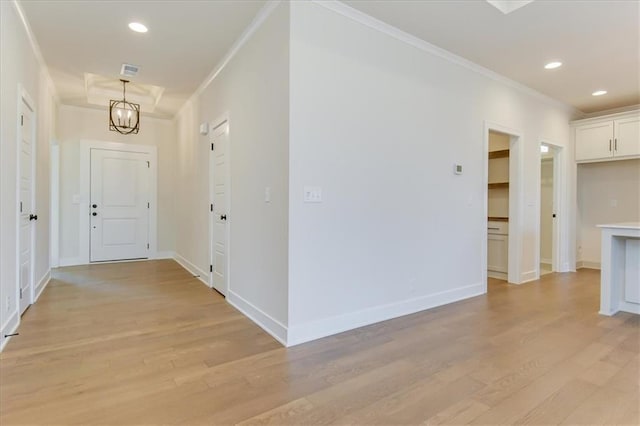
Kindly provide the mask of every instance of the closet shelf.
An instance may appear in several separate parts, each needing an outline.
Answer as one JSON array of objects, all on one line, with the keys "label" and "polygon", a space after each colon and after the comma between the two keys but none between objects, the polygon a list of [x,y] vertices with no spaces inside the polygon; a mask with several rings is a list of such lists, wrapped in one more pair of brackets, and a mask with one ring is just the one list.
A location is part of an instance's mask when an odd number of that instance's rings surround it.
[{"label": "closet shelf", "polygon": [[489,183],[488,186],[489,189],[508,188],[509,186],[509,182],[498,182],[496,183]]},{"label": "closet shelf", "polygon": [[508,150],[503,150],[493,151],[488,153],[488,157],[489,159],[502,158],[508,158],[509,156],[509,150],[507,149]]}]

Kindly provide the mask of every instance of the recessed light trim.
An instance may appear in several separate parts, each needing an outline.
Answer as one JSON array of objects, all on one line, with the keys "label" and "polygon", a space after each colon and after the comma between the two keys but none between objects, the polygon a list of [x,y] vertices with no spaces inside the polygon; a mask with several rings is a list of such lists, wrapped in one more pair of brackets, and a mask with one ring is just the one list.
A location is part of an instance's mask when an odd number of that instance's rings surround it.
[{"label": "recessed light trim", "polygon": [[562,62],[557,61],[553,61],[553,62],[548,63],[543,67],[548,70],[549,70],[558,68],[562,66]]},{"label": "recessed light trim", "polygon": [[148,28],[143,24],[136,22],[132,22],[128,24],[128,27],[133,31],[140,33],[146,33],[148,30]]},{"label": "recessed light trim", "polygon": [[605,90],[597,90],[592,93],[592,96],[601,96],[607,94],[607,91]]}]

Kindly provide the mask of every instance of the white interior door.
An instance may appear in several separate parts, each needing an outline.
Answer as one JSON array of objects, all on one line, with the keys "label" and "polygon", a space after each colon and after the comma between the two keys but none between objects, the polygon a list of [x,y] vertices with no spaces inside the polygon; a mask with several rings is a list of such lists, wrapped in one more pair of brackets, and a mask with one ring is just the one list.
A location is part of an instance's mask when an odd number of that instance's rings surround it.
[{"label": "white interior door", "polygon": [[90,262],[137,259],[148,258],[149,248],[149,230],[150,170],[149,155],[144,153],[91,149],[91,157],[90,202],[89,206],[90,222]]},{"label": "white interior door", "polygon": [[32,296],[33,274],[32,270],[33,258],[33,237],[35,222],[37,216],[35,212],[34,193],[33,162],[34,158],[33,143],[35,138],[34,113],[24,101],[21,104],[19,160],[19,235],[18,249],[19,257],[19,306],[21,315],[32,302]]},{"label": "white interior door", "polygon": [[229,200],[229,157],[228,124],[225,123],[213,130],[211,158],[210,165],[212,169],[211,195],[212,199],[211,212],[211,287],[226,296],[228,285],[228,251],[229,247],[228,240]]}]

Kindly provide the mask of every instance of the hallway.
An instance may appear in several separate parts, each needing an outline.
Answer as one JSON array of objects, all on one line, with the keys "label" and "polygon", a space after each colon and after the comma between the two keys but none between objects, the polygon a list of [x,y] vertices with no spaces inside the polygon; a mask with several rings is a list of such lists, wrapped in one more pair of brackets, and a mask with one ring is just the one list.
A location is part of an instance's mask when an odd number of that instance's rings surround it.
[{"label": "hallway", "polygon": [[573,274],[548,274],[539,281],[517,287],[493,281],[486,295],[355,330],[287,349],[171,260],[67,267],[59,269],[38,303],[25,312],[19,331],[0,356],[0,423],[4,426],[15,424],[232,424],[239,423],[312,424],[325,423],[356,424],[528,423],[533,424],[638,423],[640,343],[640,317],[622,313],[612,317],[599,316],[599,272],[585,269]]}]

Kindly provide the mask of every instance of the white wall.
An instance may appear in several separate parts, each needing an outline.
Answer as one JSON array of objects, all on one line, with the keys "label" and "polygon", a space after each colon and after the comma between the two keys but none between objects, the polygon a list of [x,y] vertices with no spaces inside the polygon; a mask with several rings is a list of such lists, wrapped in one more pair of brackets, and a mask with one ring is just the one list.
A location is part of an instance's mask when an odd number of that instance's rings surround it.
[{"label": "white wall", "polygon": [[[524,153],[522,275],[536,275],[539,145],[541,138],[569,147],[571,111],[472,71],[314,3],[294,2],[291,6],[291,67],[289,323],[290,343],[296,343],[479,293],[484,289],[481,250],[486,221],[483,205],[484,125],[486,120],[520,131]],[[323,203],[303,204],[304,185],[322,186]],[[465,171],[460,177],[452,173],[453,163],[462,163]],[[569,205],[568,218],[574,213]],[[567,248],[565,258],[572,256]]]},{"label": "white wall", "polygon": [[[229,116],[230,142],[231,203],[228,222],[231,229],[230,252],[230,287],[227,299],[261,322],[282,340],[286,340],[287,308],[288,205],[289,75],[289,4],[283,2],[276,9],[247,41],[209,85],[181,111],[177,119],[178,138],[176,174],[176,200],[179,207],[176,219],[176,253],[184,260],[208,276],[209,262],[208,224],[209,220],[209,138],[198,135],[199,123],[213,121],[225,114]],[[271,203],[263,201],[266,186],[271,187]]]},{"label": "white wall", "polygon": [[2,1],[0,5],[0,94],[1,101],[0,126],[0,288],[0,349],[5,343],[4,335],[12,331],[19,321],[17,302],[18,277],[16,267],[17,209],[18,201],[16,197],[17,173],[16,161],[17,155],[18,102],[19,98],[18,86],[22,85],[35,104],[36,110],[36,201],[35,210],[39,218],[35,226],[36,238],[34,250],[34,286],[45,283],[49,273],[49,145],[55,131],[56,100],[54,91],[47,73],[31,43],[20,17],[12,2]]},{"label": "white wall", "polygon": [[80,263],[80,233],[79,226],[80,205],[72,203],[74,194],[80,194],[80,140],[91,140],[156,146],[158,151],[158,251],[173,251],[175,244],[175,234],[174,211],[177,207],[174,196],[176,141],[176,131],[173,121],[142,116],[139,134],[123,135],[109,130],[107,109],[102,110],[85,108],[74,106],[61,106],[59,110],[58,131],[60,150],[60,240],[59,245],[61,265],[75,264]]},{"label": "white wall", "polygon": [[620,222],[640,222],[640,159],[582,164],[578,165],[578,215],[580,227],[578,237],[578,263],[588,267],[600,268],[601,232],[595,225]]}]

